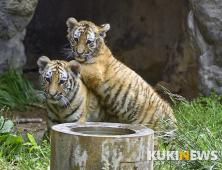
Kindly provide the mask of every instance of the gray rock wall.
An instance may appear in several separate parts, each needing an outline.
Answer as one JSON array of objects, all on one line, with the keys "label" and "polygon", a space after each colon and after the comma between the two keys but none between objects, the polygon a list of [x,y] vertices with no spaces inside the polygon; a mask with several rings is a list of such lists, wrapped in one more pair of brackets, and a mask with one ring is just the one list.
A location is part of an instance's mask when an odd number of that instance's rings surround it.
[{"label": "gray rock wall", "polygon": [[7,70],[9,67],[22,69],[26,62],[26,57],[24,49],[23,41],[26,31],[26,27],[30,21],[34,13],[38,0],[1,0],[0,3],[0,75],[4,74]]},{"label": "gray rock wall", "polygon": [[209,96],[214,87],[217,94],[221,94],[222,90],[222,31],[222,4],[221,0],[190,0],[191,5],[192,9],[188,16],[188,21],[189,31],[191,38],[191,45],[195,52],[195,55],[199,65],[199,69],[198,73],[199,79],[199,90],[203,95]]},{"label": "gray rock wall", "polygon": [[188,11],[190,11],[190,6],[184,6],[182,10],[182,13],[184,17],[182,17],[181,24],[181,31],[179,37],[170,50],[165,66],[163,70],[162,79],[161,81],[157,82],[156,86],[154,87],[157,92],[163,92],[163,88],[158,85],[161,85],[165,87],[171,91],[172,93],[176,93],[186,97],[187,99],[191,99],[196,97],[198,94],[198,62],[195,57],[195,51],[191,45],[191,41],[188,29],[187,20]]}]

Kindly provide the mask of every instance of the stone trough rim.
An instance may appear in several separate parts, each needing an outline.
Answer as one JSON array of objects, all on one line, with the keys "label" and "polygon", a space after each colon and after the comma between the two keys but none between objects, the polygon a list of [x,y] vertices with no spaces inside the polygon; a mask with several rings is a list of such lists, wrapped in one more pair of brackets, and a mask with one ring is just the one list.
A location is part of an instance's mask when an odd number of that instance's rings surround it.
[{"label": "stone trough rim", "polygon": [[[153,134],[154,132],[153,130],[136,124],[129,124],[115,123],[97,122],[85,122],[83,123],[65,123],[59,124],[52,126],[52,130],[53,130],[58,133],[64,133],[72,135],[87,137],[104,138],[127,138],[134,137],[132,138],[138,137],[142,137]],[[128,129],[135,132],[136,133],[131,134],[117,135],[99,135],[85,134],[78,132],[73,131],[70,129],[74,128],[78,128],[76,127],[105,127],[124,129]]]}]

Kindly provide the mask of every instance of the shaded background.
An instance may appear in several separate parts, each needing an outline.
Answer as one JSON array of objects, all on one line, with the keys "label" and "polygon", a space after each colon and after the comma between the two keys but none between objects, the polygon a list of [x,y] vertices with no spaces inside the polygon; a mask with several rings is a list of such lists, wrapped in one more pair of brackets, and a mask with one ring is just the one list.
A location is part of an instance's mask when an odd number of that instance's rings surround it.
[{"label": "shaded background", "polygon": [[[38,58],[42,55],[46,55],[51,59],[66,59],[61,52],[62,48],[69,43],[66,37],[67,33],[66,21],[69,17],[73,17],[79,20],[88,20],[100,25],[108,22],[111,26],[111,30],[107,32],[106,43],[113,53],[115,57],[142,76],[148,83],[154,86],[158,83],[165,86],[174,92],[182,94],[191,98],[195,97],[198,92],[198,78],[197,74],[198,68],[196,61],[194,57],[194,53],[189,46],[189,38],[187,35],[187,18],[190,8],[189,0],[111,0],[107,1],[101,0],[87,0],[75,1],[67,0],[63,1],[59,0],[39,0],[35,13],[31,21],[27,27],[26,35],[24,40],[25,52],[27,57],[27,61],[25,66],[25,70],[37,71],[38,68],[36,63]],[[162,91],[157,86],[157,90]]]}]

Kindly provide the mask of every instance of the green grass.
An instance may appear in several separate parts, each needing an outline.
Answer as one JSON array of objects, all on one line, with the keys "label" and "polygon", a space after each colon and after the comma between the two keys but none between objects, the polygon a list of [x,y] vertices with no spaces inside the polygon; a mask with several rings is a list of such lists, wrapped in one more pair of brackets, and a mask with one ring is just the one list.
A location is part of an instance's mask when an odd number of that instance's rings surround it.
[{"label": "green grass", "polygon": [[0,108],[5,107],[3,106],[14,107],[19,106],[19,108],[24,107],[25,107],[26,103],[29,102],[35,102],[33,103],[39,102],[37,98],[37,95],[35,91],[28,80],[26,79],[24,75],[22,75],[17,69],[13,69],[11,70],[10,70],[4,75],[0,77]]},{"label": "green grass", "polygon": [[17,154],[11,154],[9,157],[8,155],[0,157],[0,169],[5,169],[12,170],[16,169],[23,170],[46,170],[50,164],[50,148],[50,144],[47,143],[47,141],[43,141],[39,142],[34,146],[32,142],[30,141],[27,143],[29,144],[25,143],[26,145],[23,145],[21,151]]},{"label": "green grass", "polygon": [[27,133],[25,137],[20,136],[19,131],[16,124],[15,124],[10,120],[1,116],[4,110],[4,108],[2,108],[0,114],[0,170],[5,169],[12,170],[16,169],[27,170],[27,169],[32,170],[38,170],[47,169],[50,163],[49,158],[50,160],[50,144],[45,140],[39,140],[38,138],[38,143],[31,134]]},{"label": "green grass", "polygon": [[188,161],[184,159],[181,161],[155,161],[155,169],[218,169],[222,169],[222,158],[221,154],[222,148],[222,104],[221,106],[222,96],[218,96],[213,93],[212,92],[210,97],[204,97],[201,95],[196,99],[190,102],[178,95],[172,94],[165,89],[168,94],[174,102],[174,112],[177,119],[177,123],[178,129],[175,133],[175,137],[172,141],[173,144],[169,147],[166,148],[163,144],[158,148],[163,151],[172,150],[172,145],[174,150],[181,151],[192,151],[190,150],[199,151],[218,151],[218,160],[207,160],[209,161],[201,160],[190,160]]}]

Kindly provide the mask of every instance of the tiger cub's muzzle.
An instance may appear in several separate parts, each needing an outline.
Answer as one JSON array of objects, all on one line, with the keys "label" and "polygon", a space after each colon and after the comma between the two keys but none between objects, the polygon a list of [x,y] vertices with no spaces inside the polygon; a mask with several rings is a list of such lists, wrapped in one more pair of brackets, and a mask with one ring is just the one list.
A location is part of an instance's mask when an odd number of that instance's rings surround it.
[{"label": "tiger cub's muzzle", "polygon": [[62,97],[62,94],[57,91],[58,92],[54,92],[48,91],[48,93],[45,92],[44,94],[46,98],[47,99],[55,101],[59,101]]}]

